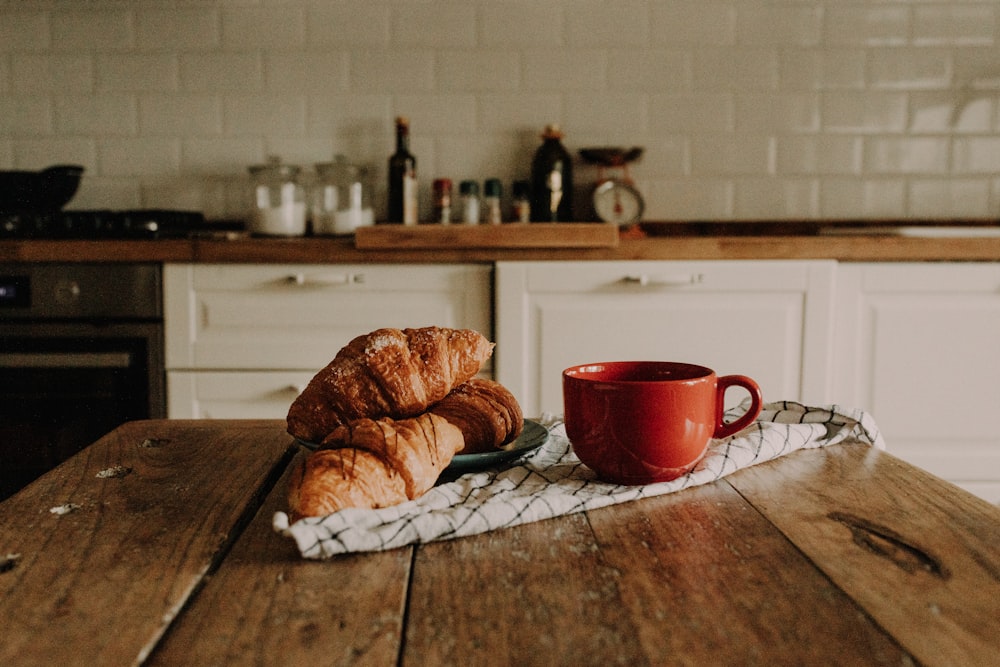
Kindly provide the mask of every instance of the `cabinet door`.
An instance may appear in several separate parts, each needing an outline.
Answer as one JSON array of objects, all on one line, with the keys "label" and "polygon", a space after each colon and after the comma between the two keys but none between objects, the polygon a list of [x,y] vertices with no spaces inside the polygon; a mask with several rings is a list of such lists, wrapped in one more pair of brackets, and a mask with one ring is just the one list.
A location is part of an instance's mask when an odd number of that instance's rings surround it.
[{"label": "cabinet door", "polygon": [[166,320],[166,361],[168,369],[221,369],[320,370],[354,337],[382,327],[406,328],[432,325],[475,329],[491,338],[491,266],[479,265],[174,265],[164,267],[164,293]]},{"label": "cabinet door", "polygon": [[1000,410],[1000,264],[925,263],[921,264],[842,264],[838,274],[837,360],[835,386],[839,401],[867,409],[875,418],[891,452],[996,503],[1000,501],[1000,434],[994,421]]},{"label": "cabinet door", "polygon": [[313,372],[251,371],[167,371],[168,395],[168,417],[174,419],[285,419],[290,405],[310,380]]},{"label": "cabinet door", "polygon": [[[568,366],[590,362],[645,359],[681,361],[709,366],[721,374],[747,374],[759,382],[766,400],[827,401],[830,317],[834,262],[762,261],[677,262],[669,261],[629,261],[625,262],[575,262],[499,263],[496,278],[496,376],[519,397],[526,414],[562,413],[561,371]],[[732,403],[743,399],[733,391]]]}]

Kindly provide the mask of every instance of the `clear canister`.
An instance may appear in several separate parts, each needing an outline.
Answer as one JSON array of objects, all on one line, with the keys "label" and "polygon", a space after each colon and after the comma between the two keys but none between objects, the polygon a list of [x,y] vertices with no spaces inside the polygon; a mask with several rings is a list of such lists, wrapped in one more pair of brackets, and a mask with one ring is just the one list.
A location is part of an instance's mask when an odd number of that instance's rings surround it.
[{"label": "clear canister", "polygon": [[348,235],[354,233],[359,227],[374,225],[374,213],[371,197],[371,189],[368,171],[365,167],[349,163],[344,157],[337,155],[333,162],[315,164],[317,179],[314,191],[312,206],[313,232],[322,235]]},{"label": "clear canister", "polygon": [[253,181],[253,206],[249,227],[251,233],[272,236],[300,236],[306,234],[307,207],[304,189],[299,181],[300,167],[292,165],[283,164],[279,158],[271,157],[266,165],[251,166],[249,170]]}]

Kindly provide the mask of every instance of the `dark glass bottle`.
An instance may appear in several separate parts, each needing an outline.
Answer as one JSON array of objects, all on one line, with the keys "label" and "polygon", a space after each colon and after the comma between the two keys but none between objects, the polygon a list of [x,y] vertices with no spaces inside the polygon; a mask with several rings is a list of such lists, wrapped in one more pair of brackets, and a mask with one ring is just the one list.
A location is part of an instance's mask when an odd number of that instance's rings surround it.
[{"label": "dark glass bottle", "polygon": [[416,167],[416,159],[409,149],[409,120],[400,116],[396,120],[396,151],[388,160],[388,196],[387,221],[391,223],[417,224],[418,209]]},{"label": "dark glass bottle", "polygon": [[531,177],[531,222],[568,222],[573,220],[572,210],[573,190],[571,157],[561,143],[562,133],[557,125],[547,125],[542,135],[543,143],[536,152],[532,162]]}]

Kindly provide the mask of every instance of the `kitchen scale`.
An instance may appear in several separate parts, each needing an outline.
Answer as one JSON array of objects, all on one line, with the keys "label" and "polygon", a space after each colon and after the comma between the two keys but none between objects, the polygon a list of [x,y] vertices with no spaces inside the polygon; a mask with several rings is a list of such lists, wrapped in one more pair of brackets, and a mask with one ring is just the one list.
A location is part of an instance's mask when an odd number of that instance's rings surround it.
[{"label": "kitchen scale", "polygon": [[624,227],[630,226],[640,222],[644,209],[644,200],[634,184],[629,173],[628,165],[641,157],[644,149],[640,147],[624,148],[610,147],[580,149],[579,154],[587,162],[598,166],[598,177],[592,192],[592,205],[597,218],[602,221]]}]

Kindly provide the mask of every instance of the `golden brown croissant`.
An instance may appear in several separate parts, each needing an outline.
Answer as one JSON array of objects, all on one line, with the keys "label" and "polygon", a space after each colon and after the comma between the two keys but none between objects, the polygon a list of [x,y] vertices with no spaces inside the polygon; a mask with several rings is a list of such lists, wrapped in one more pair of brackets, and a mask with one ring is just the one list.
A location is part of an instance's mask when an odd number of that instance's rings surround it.
[{"label": "golden brown croissant", "polygon": [[473,378],[452,390],[445,398],[431,407],[429,412],[442,417],[460,429],[464,437],[464,447],[459,453],[464,454],[491,451],[513,440],[520,434],[523,427],[523,417],[521,409],[515,397],[500,383],[490,380]]},{"label": "golden brown croissant", "polygon": [[475,376],[492,353],[493,343],[474,330],[427,327],[416,329],[380,329],[356,338],[343,348],[327,366],[314,376],[303,392],[291,405],[287,417],[287,429],[290,434],[305,441],[320,442],[338,426],[360,418],[378,419],[384,417],[396,419],[416,416],[446,396],[453,388]]},{"label": "golden brown croissant", "polygon": [[395,505],[420,496],[433,486],[440,474],[465,442],[459,429],[441,417],[426,413],[415,418],[399,420],[385,418],[378,420],[362,419],[338,428],[325,439],[320,449],[310,454],[291,474],[289,492],[289,514],[293,522],[303,517],[323,516],[348,507],[376,508]]}]

